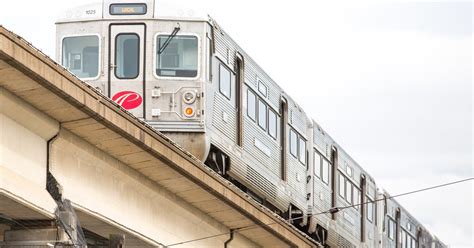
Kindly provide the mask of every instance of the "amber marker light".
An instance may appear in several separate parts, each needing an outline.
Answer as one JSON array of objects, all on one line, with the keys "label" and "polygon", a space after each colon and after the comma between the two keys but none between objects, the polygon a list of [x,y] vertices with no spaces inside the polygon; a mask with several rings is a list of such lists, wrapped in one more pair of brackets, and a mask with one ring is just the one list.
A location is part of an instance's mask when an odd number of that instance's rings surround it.
[{"label": "amber marker light", "polygon": [[188,117],[192,117],[194,114],[194,109],[191,107],[186,107],[185,110],[185,115]]}]

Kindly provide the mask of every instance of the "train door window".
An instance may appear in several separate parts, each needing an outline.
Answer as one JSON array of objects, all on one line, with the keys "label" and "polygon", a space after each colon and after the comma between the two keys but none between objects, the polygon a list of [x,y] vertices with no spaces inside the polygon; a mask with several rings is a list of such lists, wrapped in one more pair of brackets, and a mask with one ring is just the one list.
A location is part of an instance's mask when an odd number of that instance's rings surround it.
[{"label": "train door window", "polygon": [[99,76],[99,37],[95,35],[91,35],[87,36],[83,36],[67,37],[63,39],[62,44],[62,65],[75,75],[80,78],[95,78]]},{"label": "train door window", "polygon": [[164,77],[184,77],[193,78],[198,76],[198,39],[194,36],[177,36],[171,37],[168,35],[159,35],[156,40],[157,48],[156,75]]},{"label": "train door window", "polygon": [[133,79],[139,76],[139,55],[140,51],[139,44],[139,36],[134,33],[123,33],[116,36],[115,45],[115,76],[120,79]]},{"label": "train door window", "polygon": [[267,107],[265,103],[261,100],[259,98],[258,103],[258,125],[264,130],[268,129],[267,128]]},{"label": "train door window", "polygon": [[346,179],[346,201],[350,204],[352,204],[352,193],[353,195],[352,188],[352,182],[351,184],[350,180]]},{"label": "train door window", "polygon": [[230,100],[231,98],[231,73],[224,65],[220,64],[219,69],[219,90],[226,98]]},{"label": "train door window", "polygon": [[295,131],[291,129],[290,130],[290,153],[296,158],[298,156],[297,151],[297,135]]},{"label": "train door window", "polygon": [[255,95],[252,91],[248,90],[247,93],[247,113],[248,117],[249,117],[254,121],[256,121],[256,97]]},{"label": "train door window", "polygon": [[345,198],[345,179],[343,175],[341,174],[339,174],[339,195],[343,198]]},{"label": "train door window", "polygon": [[322,164],[322,179],[325,184],[329,185],[329,173],[330,169],[329,166],[329,162],[325,159],[323,159]]},{"label": "train door window", "polygon": [[314,175],[319,178],[321,178],[321,161],[322,159],[320,154],[315,151],[313,152],[314,154]]},{"label": "train door window", "polygon": [[299,160],[302,164],[306,165],[306,141],[301,137],[299,137]]},{"label": "train door window", "polygon": [[269,109],[268,116],[268,131],[271,137],[276,140],[277,138],[277,116],[275,112],[273,110]]}]

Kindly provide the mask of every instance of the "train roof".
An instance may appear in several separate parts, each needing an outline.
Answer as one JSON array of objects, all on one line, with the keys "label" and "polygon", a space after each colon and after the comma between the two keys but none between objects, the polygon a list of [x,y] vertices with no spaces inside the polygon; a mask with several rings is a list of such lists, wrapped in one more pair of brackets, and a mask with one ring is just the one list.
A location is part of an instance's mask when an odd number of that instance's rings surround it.
[{"label": "train roof", "polygon": [[[209,22],[209,16],[206,12],[199,10],[198,6],[194,6],[186,7],[178,5],[172,1],[166,0],[99,0],[98,2],[84,5],[67,10],[60,14],[56,23],[62,23],[88,21],[108,20],[135,19],[179,20],[184,21],[200,21]],[[112,7],[122,7],[119,12],[112,13]]]}]

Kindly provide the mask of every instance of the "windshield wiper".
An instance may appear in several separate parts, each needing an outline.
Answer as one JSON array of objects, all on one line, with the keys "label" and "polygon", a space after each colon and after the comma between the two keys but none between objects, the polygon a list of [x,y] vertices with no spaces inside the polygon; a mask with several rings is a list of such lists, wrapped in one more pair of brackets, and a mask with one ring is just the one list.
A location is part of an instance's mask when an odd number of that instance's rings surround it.
[{"label": "windshield wiper", "polygon": [[162,54],[172,40],[180,30],[180,27],[178,23],[178,26],[174,28],[174,29],[171,34],[166,40],[160,48],[158,52],[158,54]]}]

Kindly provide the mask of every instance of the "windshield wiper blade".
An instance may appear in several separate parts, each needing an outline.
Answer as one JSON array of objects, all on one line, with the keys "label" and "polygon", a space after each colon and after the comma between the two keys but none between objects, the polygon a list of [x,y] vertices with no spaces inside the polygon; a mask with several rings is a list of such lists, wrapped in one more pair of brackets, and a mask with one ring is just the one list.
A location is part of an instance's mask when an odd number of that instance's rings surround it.
[{"label": "windshield wiper blade", "polygon": [[174,28],[173,32],[171,34],[166,40],[160,48],[158,52],[158,54],[162,54],[172,40],[180,30],[180,26],[178,24],[178,26]]}]

